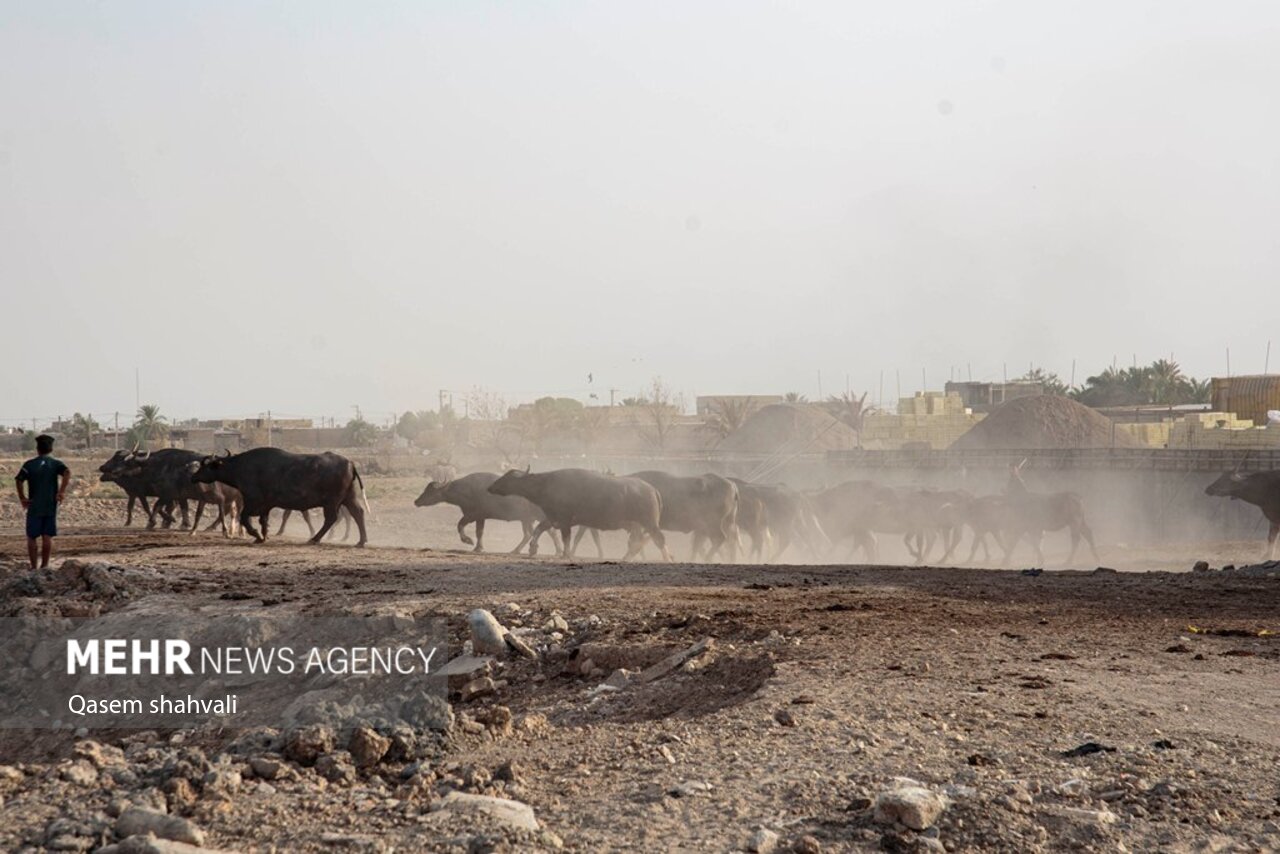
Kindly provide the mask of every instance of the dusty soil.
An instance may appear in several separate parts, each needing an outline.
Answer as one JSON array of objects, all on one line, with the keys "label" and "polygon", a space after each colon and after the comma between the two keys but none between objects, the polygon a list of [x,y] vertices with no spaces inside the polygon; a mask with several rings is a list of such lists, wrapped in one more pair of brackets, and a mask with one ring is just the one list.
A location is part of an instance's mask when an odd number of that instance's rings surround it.
[{"label": "dusty soil", "polygon": [[[1257,631],[1280,631],[1280,581],[1275,570],[1185,572],[1194,559],[1218,553],[1257,557],[1257,544],[1219,544],[1143,560],[1178,572],[1043,572],[887,567],[666,565],[481,555],[454,552],[453,512],[407,510],[386,483],[375,503],[373,542],[402,541],[407,547],[306,546],[288,538],[257,547],[217,535],[69,525],[57,558],[108,562],[124,596],[100,606],[152,612],[434,612],[447,617],[453,644],[468,639],[465,615],[486,607],[539,651],[538,661],[514,657],[496,664],[497,692],[466,703],[454,698],[455,726],[426,756],[334,775],[290,760],[270,783],[255,772],[242,732],[89,733],[102,750],[68,733],[0,733],[0,850],[90,849],[113,839],[116,814],[129,804],[165,809],[203,828],[206,846],[240,850],[743,850],[760,827],[778,833],[778,850],[1131,851],[1263,851],[1280,849],[1280,639]],[[876,820],[875,800],[904,776],[945,800],[946,808],[924,833]],[[532,807],[542,830],[516,831],[491,818],[432,810],[451,789],[515,799]],[[715,643],[670,675],[613,692],[597,688],[617,667],[634,671],[709,637]],[[0,589],[25,576],[19,531],[0,527]],[[8,597],[25,609],[79,606],[89,593]],[[490,548],[512,544],[510,526],[493,525]],[[1112,749],[1077,757],[1062,754],[1090,741]],[[258,750],[277,760],[280,746],[264,742]]]}]

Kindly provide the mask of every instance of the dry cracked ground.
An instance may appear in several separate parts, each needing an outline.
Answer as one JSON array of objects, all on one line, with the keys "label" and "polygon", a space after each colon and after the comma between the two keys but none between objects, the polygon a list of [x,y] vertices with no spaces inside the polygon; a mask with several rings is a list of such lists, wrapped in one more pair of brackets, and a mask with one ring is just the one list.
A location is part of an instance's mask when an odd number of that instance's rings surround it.
[{"label": "dry cracked ground", "polygon": [[467,613],[486,608],[537,655],[504,655],[453,685],[451,717],[419,731],[384,732],[352,722],[299,729],[0,733],[0,850],[131,851],[440,851],[619,850],[802,851],[1280,851],[1280,586],[1276,565],[1187,573],[1193,553],[1164,572],[1048,571],[830,566],[740,566],[563,561],[412,548],[309,547],[285,539],[257,546],[216,536],[84,526],[61,539],[53,573],[27,573],[17,530],[0,535],[0,614],[87,615],[126,608],[145,613],[390,613],[445,616],[454,655],[470,637]]}]

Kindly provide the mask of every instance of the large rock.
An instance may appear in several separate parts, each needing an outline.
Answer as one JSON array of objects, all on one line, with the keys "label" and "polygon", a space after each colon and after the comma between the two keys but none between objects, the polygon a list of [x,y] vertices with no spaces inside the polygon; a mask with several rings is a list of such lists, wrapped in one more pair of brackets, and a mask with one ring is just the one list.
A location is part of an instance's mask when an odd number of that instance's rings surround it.
[{"label": "large rock", "polygon": [[332,727],[320,723],[292,730],[287,734],[283,751],[285,756],[305,766],[313,765],[319,757],[334,750],[337,737]]},{"label": "large rock", "polygon": [[153,835],[159,838],[199,846],[203,845],[204,832],[186,818],[134,807],[124,811],[117,820],[114,829],[117,836],[123,839],[128,837]]},{"label": "large rock", "polygon": [[506,637],[509,631],[486,609],[474,609],[467,617],[472,639],[474,652],[483,655],[505,655],[507,651]]},{"label": "large rock", "polygon": [[353,731],[349,740],[348,749],[356,765],[362,768],[370,767],[379,763],[388,752],[391,746],[391,740],[379,734],[367,726],[360,726]]},{"label": "large rock", "polygon": [[881,793],[876,799],[874,815],[876,821],[884,823],[896,823],[917,831],[922,831],[933,825],[947,806],[947,800],[941,795],[921,786],[900,786]]},{"label": "large rock", "polygon": [[452,791],[433,807],[433,811],[438,811],[459,814],[481,812],[500,822],[513,828],[534,831],[539,830],[540,826],[531,807],[518,801],[488,796]]}]

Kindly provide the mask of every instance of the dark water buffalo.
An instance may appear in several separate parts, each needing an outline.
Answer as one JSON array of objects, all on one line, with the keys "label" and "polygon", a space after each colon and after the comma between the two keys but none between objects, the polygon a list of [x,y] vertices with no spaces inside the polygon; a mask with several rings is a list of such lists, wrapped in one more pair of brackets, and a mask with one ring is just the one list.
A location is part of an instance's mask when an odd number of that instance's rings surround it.
[{"label": "dark water buffalo", "polygon": [[1276,542],[1280,535],[1280,471],[1268,471],[1242,475],[1235,473],[1225,473],[1206,488],[1205,493],[1212,496],[1223,497],[1244,501],[1259,507],[1270,525],[1266,555],[1265,559],[1270,560],[1274,558]]},{"label": "dark water buffalo", "polygon": [[768,552],[770,537],[765,504],[758,489],[748,482],[730,478],[738,492],[738,507],[736,519],[737,528],[751,540],[750,554],[755,561],[760,562],[764,560]]},{"label": "dark water buffalo", "polygon": [[[478,472],[444,482],[432,479],[414,503],[416,507],[427,507],[442,503],[456,505],[463,513],[456,526],[463,544],[474,545],[474,552],[483,552],[483,539],[486,520],[519,521],[523,530],[522,539],[511,553],[519,553],[530,540],[536,526],[547,519],[539,507],[519,495],[497,495],[488,490],[499,478],[498,473]],[[466,533],[465,525],[475,523],[475,540]]]},{"label": "dark water buffalo", "polygon": [[[228,512],[233,512],[240,505],[240,495],[233,487],[216,483],[193,483],[190,477],[190,466],[202,458],[202,454],[182,449],[162,449],[152,452],[141,451],[133,454],[124,465],[126,473],[140,477],[146,481],[149,492],[155,497],[148,527],[154,527],[157,510],[166,517],[166,526],[172,519],[172,510],[175,504],[181,509],[183,529],[189,526],[193,534],[197,530],[206,504],[213,504],[218,510],[218,516],[210,527],[222,525],[224,532],[230,533],[224,520]],[[196,502],[194,520],[189,517],[188,502]]]},{"label": "dark water buffalo", "polygon": [[820,558],[829,550],[831,543],[820,522],[816,517],[807,497],[783,485],[771,485],[753,484],[734,478],[729,478],[739,489],[740,503],[745,492],[750,494],[750,500],[758,501],[762,508],[763,522],[768,535],[758,540],[752,535],[753,547],[758,559],[763,559],[757,543],[772,539],[773,549],[769,559],[776,562],[792,543],[805,546],[814,558]]},{"label": "dark water buffalo", "polygon": [[1071,564],[1082,537],[1086,541],[1096,561],[1100,561],[1091,529],[1085,522],[1083,502],[1080,496],[1072,492],[1040,493],[1030,491],[1020,475],[1025,461],[1010,468],[1010,477],[1005,491],[1006,511],[1003,527],[1008,536],[1004,563],[1008,564],[1019,541],[1024,537],[1030,541],[1041,564],[1045,561],[1041,546],[1044,532],[1069,529],[1073,546],[1066,563]]},{"label": "dark water buffalo", "polygon": [[[100,481],[116,483],[126,494],[128,499],[125,525],[131,527],[135,503],[140,503],[145,514],[151,519],[151,508],[147,500],[155,492],[149,492],[146,478],[141,474],[127,474],[127,467],[135,451],[117,450],[112,457],[99,467]],[[172,522],[172,517],[168,521]]]},{"label": "dark water buffalo", "polygon": [[693,534],[692,560],[697,560],[703,544],[707,545],[707,560],[711,559],[727,544],[729,561],[736,561],[739,544],[737,520],[738,510],[738,490],[735,484],[727,479],[714,474],[686,477],[651,470],[633,473],[629,476],[645,481],[657,490],[662,502],[660,526],[663,530]]},{"label": "dark water buffalo", "polygon": [[[320,542],[336,522],[341,508],[345,507],[357,524],[359,535],[358,547],[367,543],[365,516],[367,506],[362,481],[353,463],[344,457],[330,452],[319,454],[297,454],[274,448],[255,448],[236,455],[207,456],[192,464],[190,478],[194,483],[224,483],[239,490],[243,498],[240,520],[244,530],[260,543],[265,541],[269,514],[272,509],[305,510],[320,506],[324,512],[324,524],[308,542],[315,544]],[[251,523],[255,516],[263,529],[260,534]]]},{"label": "dark water buffalo", "polygon": [[[172,512],[176,504],[182,510],[182,528],[190,527],[193,534],[197,529],[205,504],[214,504],[220,512],[210,528],[220,525],[227,531],[225,515],[238,504],[239,495],[233,489],[219,485],[193,484],[189,476],[189,464],[201,458],[197,453],[180,449],[162,449],[154,452],[138,451],[118,451],[100,468],[102,481],[115,482],[130,496],[125,525],[131,524],[133,501],[140,500],[148,517],[148,528],[154,528],[159,515],[167,528],[175,521]],[[197,502],[194,521],[190,518],[189,501]],[[149,508],[146,502],[148,496],[156,498]]]},{"label": "dark water buffalo", "polygon": [[571,529],[576,525],[601,530],[627,530],[629,534],[628,549],[623,559],[627,560],[642,551],[647,535],[658,546],[665,560],[671,560],[660,525],[662,502],[658,492],[653,486],[636,478],[607,475],[581,469],[562,469],[543,474],[509,469],[488,488],[493,495],[523,497],[539,507],[546,517],[533,532],[530,553],[536,554],[538,539],[542,533],[553,528],[559,529],[562,537],[562,557],[572,557]]}]

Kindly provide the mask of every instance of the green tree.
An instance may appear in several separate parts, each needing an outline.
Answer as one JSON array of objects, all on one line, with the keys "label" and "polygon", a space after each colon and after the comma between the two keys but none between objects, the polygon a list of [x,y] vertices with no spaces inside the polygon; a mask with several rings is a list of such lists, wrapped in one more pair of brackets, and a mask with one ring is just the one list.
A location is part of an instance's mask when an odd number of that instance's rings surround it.
[{"label": "green tree", "polygon": [[134,423],[128,432],[127,439],[131,445],[139,445],[162,442],[168,435],[169,429],[166,417],[162,415],[157,405],[150,404],[139,407]]},{"label": "green tree", "polygon": [[548,438],[557,433],[563,434],[571,431],[576,420],[585,409],[579,401],[569,398],[547,396],[538,399],[532,404],[516,408],[512,413],[512,420],[524,440],[531,445],[536,453],[541,453]]},{"label": "green tree", "polygon": [[808,402],[808,397],[796,391],[789,391],[784,394],[784,402],[791,404],[803,404]]},{"label": "green tree", "polygon": [[1207,402],[1209,397],[1209,384],[1184,375],[1175,361],[1162,359],[1145,366],[1134,366],[1124,369],[1108,368],[1099,374],[1088,378],[1083,388],[1072,395],[1082,403],[1093,407],[1154,405],[1174,405]]},{"label": "green tree", "polygon": [[100,425],[89,415],[83,415],[77,412],[73,416],[68,433],[73,440],[84,443],[84,447],[92,449],[93,445],[94,435],[101,430]]},{"label": "green tree", "polygon": [[361,417],[357,417],[350,420],[345,427],[347,434],[347,441],[350,447],[370,447],[376,442],[378,435],[378,430],[376,426]]},{"label": "green tree", "polygon": [[406,440],[415,441],[426,432],[440,430],[442,423],[441,416],[434,411],[424,410],[416,412],[408,410],[400,416],[395,428],[395,432]]},{"label": "green tree", "polygon": [[1030,370],[1025,374],[1015,380],[1019,382],[1035,382],[1041,384],[1044,393],[1061,396],[1068,396],[1071,390],[1063,380],[1055,373],[1046,371],[1042,368],[1037,367]]}]

